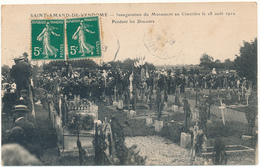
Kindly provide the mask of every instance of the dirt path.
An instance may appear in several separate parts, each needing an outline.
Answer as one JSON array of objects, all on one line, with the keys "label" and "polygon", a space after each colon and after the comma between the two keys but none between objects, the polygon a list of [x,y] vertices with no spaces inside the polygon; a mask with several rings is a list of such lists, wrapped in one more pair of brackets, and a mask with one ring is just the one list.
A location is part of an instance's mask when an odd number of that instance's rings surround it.
[{"label": "dirt path", "polygon": [[[171,141],[158,136],[147,136],[143,137],[126,137],[125,142],[127,147],[129,147],[135,144],[137,145],[137,149],[141,150],[140,151],[140,155],[144,157],[147,156],[146,163],[146,165],[190,165],[190,151],[179,146]],[[206,159],[199,157],[197,157],[194,163],[194,165],[202,165],[209,164],[207,165],[213,164]]]},{"label": "dirt path", "polygon": [[[190,150],[185,149],[176,144],[171,141],[158,136],[148,136],[144,137],[138,136],[140,137],[126,137],[125,142],[127,147],[129,147],[135,144],[137,145],[137,149],[141,152],[138,154],[144,157],[147,156],[146,163],[146,165],[190,165]],[[248,153],[244,153],[232,154],[227,156],[227,165],[253,165],[255,164],[254,159],[254,155],[253,151]],[[213,165],[212,162],[211,158],[205,158],[199,157],[197,156],[195,160],[194,165]]]}]

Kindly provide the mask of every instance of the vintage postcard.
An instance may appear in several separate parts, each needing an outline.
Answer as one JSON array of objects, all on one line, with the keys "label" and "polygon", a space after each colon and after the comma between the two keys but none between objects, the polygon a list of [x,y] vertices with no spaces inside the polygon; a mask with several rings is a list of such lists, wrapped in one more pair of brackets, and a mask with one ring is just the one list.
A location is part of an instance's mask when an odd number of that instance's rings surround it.
[{"label": "vintage postcard", "polygon": [[1,162],[3,166],[30,165],[54,166],[105,165],[253,165],[258,163],[258,116],[257,53],[257,2],[201,2],[199,3],[125,3],[61,4],[1,5],[1,95],[2,99],[1,126]]}]

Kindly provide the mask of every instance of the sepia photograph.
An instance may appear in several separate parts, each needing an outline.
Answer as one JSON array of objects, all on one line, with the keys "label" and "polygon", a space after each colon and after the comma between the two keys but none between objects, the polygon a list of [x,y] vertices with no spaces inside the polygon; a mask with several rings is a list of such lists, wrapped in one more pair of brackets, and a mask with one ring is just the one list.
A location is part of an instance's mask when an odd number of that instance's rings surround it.
[{"label": "sepia photograph", "polygon": [[258,165],[258,107],[257,8],[257,2],[179,2],[149,3],[140,3],[23,4],[1,4],[1,160],[1,166],[135,166],[228,165]]}]

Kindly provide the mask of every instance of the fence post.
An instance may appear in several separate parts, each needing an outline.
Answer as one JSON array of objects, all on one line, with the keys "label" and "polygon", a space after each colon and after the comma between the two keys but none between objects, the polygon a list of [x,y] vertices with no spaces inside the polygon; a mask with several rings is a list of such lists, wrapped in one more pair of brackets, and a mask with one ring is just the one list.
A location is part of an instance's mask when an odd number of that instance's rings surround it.
[{"label": "fence post", "polygon": [[99,156],[98,143],[98,134],[97,123],[95,123],[95,130],[94,139],[95,143],[94,141],[95,156],[94,161],[94,165],[98,165],[103,164],[98,160],[101,160]]}]

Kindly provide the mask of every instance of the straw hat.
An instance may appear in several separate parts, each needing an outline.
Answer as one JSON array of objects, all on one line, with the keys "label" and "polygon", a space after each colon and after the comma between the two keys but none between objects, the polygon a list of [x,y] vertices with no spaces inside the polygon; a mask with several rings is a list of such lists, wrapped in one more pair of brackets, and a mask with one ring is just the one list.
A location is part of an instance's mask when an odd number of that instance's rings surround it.
[{"label": "straw hat", "polygon": [[15,112],[19,112],[17,111],[23,112],[21,111],[28,112],[29,112],[29,110],[26,105],[15,105],[12,111]]}]

